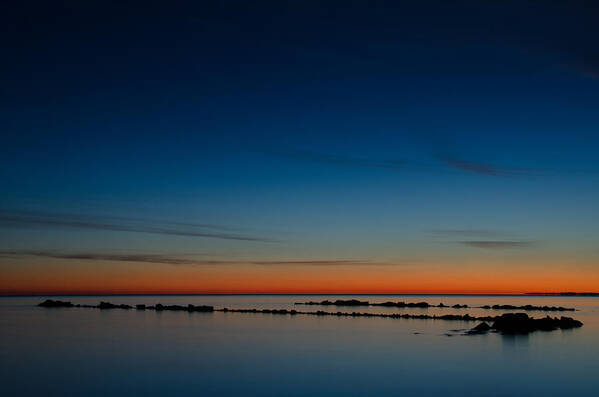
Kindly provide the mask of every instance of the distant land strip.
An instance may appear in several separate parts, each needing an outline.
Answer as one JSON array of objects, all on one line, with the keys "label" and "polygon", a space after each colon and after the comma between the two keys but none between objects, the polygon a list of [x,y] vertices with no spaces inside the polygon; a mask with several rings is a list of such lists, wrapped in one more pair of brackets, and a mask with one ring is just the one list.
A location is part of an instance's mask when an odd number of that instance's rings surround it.
[{"label": "distant land strip", "polygon": [[[455,309],[469,308],[469,306],[465,304],[457,304],[450,306],[441,303],[437,305],[431,304],[427,302],[395,302],[373,303],[366,301],[361,301],[354,299],[348,300],[340,300],[332,301],[326,300],[318,302],[313,301],[305,302],[296,302],[295,305],[299,305],[346,306],[379,306],[386,307],[409,308],[427,308],[431,307],[440,308],[457,308]],[[485,305],[483,306],[470,306],[470,308],[474,308],[498,310],[514,310],[537,311],[576,311],[576,308],[569,308],[558,306],[543,306],[525,305],[521,306],[507,305]]]},{"label": "distant land strip", "polygon": [[[190,304],[186,306],[180,305],[164,305],[160,304],[152,305],[138,304],[134,307],[139,310],[201,312],[207,313],[220,312],[284,315],[336,316],[341,317],[370,317],[400,319],[412,319],[458,321],[484,321],[465,334],[471,335],[485,333],[491,329],[504,333],[526,333],[540,330],[547,331],[576,328],[582,327],[583,323],[570,317],[558,317],[533,318],[524,313],[509,313],[498,316],[472,316],[468,314],[460,315],[451,314],[445,315],[409,314],[398,314],[346,312],[304,311],[281,309],[232,309],[226,308],[216,309],[212,306],[203,305],[197,306]],[[69,301],[62,301],[49,299],[36,306],[47,308],[92,308],[104,310],[109,309],[133,309],[133,306],[125,304],[114,304],[107,302],[101,302],[97,305],[88,305],[74,304]],[[493,322],[492,327],[485,323]]]},{"label": "distant land strip", "polygon": [[528,292],[524,294],[527,295],[532,295],[553,296],[599,296],[599,292]]}]

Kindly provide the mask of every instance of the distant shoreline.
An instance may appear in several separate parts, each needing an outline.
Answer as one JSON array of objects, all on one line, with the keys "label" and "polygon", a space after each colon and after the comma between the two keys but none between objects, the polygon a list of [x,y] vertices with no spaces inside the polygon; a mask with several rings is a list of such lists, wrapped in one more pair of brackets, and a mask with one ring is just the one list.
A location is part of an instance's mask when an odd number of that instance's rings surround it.
[{"label": "distant shoreline", "polygon": [[528,296],[559,296],[566,297],[570,296],[599,297],[599,292],[527,292],[523,293],[501,294],[503,293],[478,293],[474,294],[470,293],[390,293],[386,294],[378,293],[300,293],[90,293],[86,294],[82,293],[76,293],[72,294],[64,293],[57,293],[7,294],[0,294],[0,297],[45,297],[50,296],[73,297],[115,296],[515,296],[519,297]]},{"label": "distant shoreline", "polygon": [[599,293],[595,292],[528,292],[523,295],[551,296],[599,296]]}]

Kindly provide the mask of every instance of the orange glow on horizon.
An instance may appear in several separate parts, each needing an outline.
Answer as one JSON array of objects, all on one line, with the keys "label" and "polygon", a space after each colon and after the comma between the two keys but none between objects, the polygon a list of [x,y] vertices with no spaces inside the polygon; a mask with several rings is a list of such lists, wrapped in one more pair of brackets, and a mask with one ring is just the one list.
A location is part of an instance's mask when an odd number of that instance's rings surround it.
[{"label": "orange glow on horizon", "polygon": [[515,266],[459,267],[451,266],[409,267],[377,266],[242,266],[236,265],[189,267],[178,267],[150,264],[146,266],[103,264],[83,264],[76,266],[68,266],[59,262],[49,262],[42,264],[23,264],[6,268],[0,281],[0,295],[11,295],[178,294],[519,294],[530,292],[596,291],[599,284],[599,273],[591,266],[583,266],[578,268],[553,266],[540,269],[536,266],[520,267]]}]

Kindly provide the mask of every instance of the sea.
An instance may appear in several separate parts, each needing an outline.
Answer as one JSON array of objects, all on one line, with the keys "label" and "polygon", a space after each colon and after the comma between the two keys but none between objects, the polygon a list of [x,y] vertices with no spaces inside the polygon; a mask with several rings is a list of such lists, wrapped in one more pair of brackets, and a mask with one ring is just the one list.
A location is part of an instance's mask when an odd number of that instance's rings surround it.
[{"label": "sea", "polygon": [[[68,296],[0,297],[0,395],[9,396],[311,396],[599,396],[599,297],[551,296],[435,295],[204,295],[144,296]],[[212,305],[216,308],[280,309],[375,312],[380,313],[497,315],[511,311],[481,309],[296,306],[296,302],[349,299],[377,302],[396,301],[475,306],[500,304],[575,307],[575,312],[526,312],[532,316],[568,316],[583,321],[583,327],[569,330],[539,331],[526,335],[504,335],[497,333],[467,336],[463,332],[479,322],[383,318],[286,315],[222,312],[213,313],[83,308],[40,308],[35,305],[48,298],[95,305],[102,301],[118,304],[177,304]]]}]

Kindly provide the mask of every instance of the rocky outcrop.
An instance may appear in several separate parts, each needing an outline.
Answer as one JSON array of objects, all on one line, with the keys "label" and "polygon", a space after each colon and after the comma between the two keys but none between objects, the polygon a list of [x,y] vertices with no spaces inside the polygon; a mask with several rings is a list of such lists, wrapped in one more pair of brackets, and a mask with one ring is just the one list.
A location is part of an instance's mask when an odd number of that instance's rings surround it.
[{"label": "rocky outcrop", "polygon": [[507,305],[485,305],[480,307],[484,309],[503,310],[514,310],[537,311],[575,311],[575,308],[569,308],[558,306],[543,306],[525,305],[521,306]]},{"label": "rocky outcrop", "polygon": [[108,302],[104,302],[102,301],[97,307],[97,308],[102,309],[132,309],[132,306],[123,304],[119,305],[113,304]]},{"label": "rocky outcrop", "polygon": [[322,305],[326,306],[330,305],[341,306],[369,306],[370,304],[369,302],[365,301],[361,301],[354,299],[350,299],[352,300],[337,300],[333,302],[334,301],[325,300],[320,302],[316,302],[312,301],[303,303],[297,303],[295,304],[314,305]]},{"label": "rocky outcrop", "polygon": [[70,307],[74,307],[74,305],[69,301],[64,301],[47,299],[43,302],[40,303],[36,306],[40,307],[51,308]]},{"label": "rocky outcrop", "polygon": [[[115,304],[108,302],[101,301],[98,305],[83,305],[79,304],[75,305],[69,302],[48,299],[37,306],[50,308],[59,307],[71,307],[104,309],[123,309],[127,310],[133,308],[133,306],[125,304]],[[173,311],[202,312],[213,312],[215,307],[203,305],[197,306],[190,304],[186,306],[176,305],[167,305],[157,304],[154,306],[147,306],[144,304],[138,304],[134,307],[138,310]]]},{"label": "rocky outcrop", "polygon": [[[414,319],[460,321],[481,321],[483,322],[465,333],[470,335],[487,333],[490,329],[504,333],[527,333],[539,330],[552,331],[550,330],[577,328],[583,325],[580,321],[567,317],[553,318],[548,316],[544,318],[533,318],[524,313],[509,313],[498,316],[471,316],[467,314],[452,314],[440,315],[422,314],[390,313],[330,312],[322,310],[315,311],[302,311],[283,309],[232,309],[226,308],[216,309],[212,306],[203,305],[197,306],[190,304],[186,306],[180,305],[167,305],[157,304],[153,307],[140,304],[135,307],[139,310],[170,311],[201,312],[212,312],[216,311],[238,313],[256,313],[278,315],[303,315],[349,317],[370,317],[400,319]],[[57,307],[83,307],[101,309],[132,309],[132,306],[124,304],[114,304],[107,302],[100,302],[98,306],[88,305],[74,305],[70,302],[47,300],[37,306],[50,308]],[[353,301],[342,301],[341,306],[349,302],[349,305],[360,306],[365,302],[351,300]],[[492,326],[488,326],[487,322],[493,322]]]},{"label": "rocky outcrop", "polygon": [[537,319],[530,317],[525,313],[506,313],[496,319],[492,326],[492,328],[503,333],[527,333],[539,330],[550,331],[560,329],[569,329],[583,326],[582,322],[569,317],[552,318],[548,316],[544,318]]},{"label": "rocky outcrop", "polygon": [[[429,307],[462,309],[470,307],[466,304],[455,304],[451,306],[448,306],[442,303],[436,305],[425,302],[402,302],[404,301],[395,302],[371,303],[367,301],[361,301],[354,299],[350,300],[340,300],[332,301],[326,300],[318,302],[314,301],[304,302],[296,302],[295,305],[318,305],[327,306],[331,305],[340,306],[378,306],[385,307],[408,308],[429,308]],[[558,306],[543,306],[525,305],[521,306],[507,305],[485,305],[474,308],[498,310],[514,310],[537,311],[575,311],[575,308],[569,308]]]},{"label": "rocky outcrop", "polygon": [[210,312],[214,311],[214,306],[204,306],[206,305],[199,306],[195,306],[191,304],[186,306],[178,305],[168,305],[156,304],[155,306],[151,306],[145,307],[149,310],[162,311],[177,311],[200,312]]},{"label": "rocky outcrop", "polygon": [[466,334],[471,335],[479,334],[483,334],[489,331],[492,328],[485,322],[483,322],[466,332]]},{"label": "rocky outcrop", "polygon": [[408,302],[408,303],[400,301],[401,302],[391,302],[377,303],[373,303],[370,305],[375,306],[391,307],[406,308],[422,308],[435,307],[426,302]]}]

